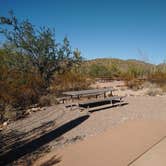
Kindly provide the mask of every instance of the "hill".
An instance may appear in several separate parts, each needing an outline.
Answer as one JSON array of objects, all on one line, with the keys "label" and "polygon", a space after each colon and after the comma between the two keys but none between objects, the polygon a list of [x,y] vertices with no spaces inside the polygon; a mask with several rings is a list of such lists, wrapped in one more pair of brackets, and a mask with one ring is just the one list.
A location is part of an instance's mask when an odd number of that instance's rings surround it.
[{"label": "hill", "polygon": [[88,64],[100,64],[108,66],[114,64],[115,64],[120,68],[126,69],[127,68],[132,65],[139,67],[147,68],[151,68],[156,66],[156,65],[142,61],[133,59],[124,60],[115,58],[99,58],[95,59],[92,60],[86,61]]},{"label": "hill", "polygon": [[88,60],[84,62],[84,71],[85,69],[87,74],[88,73],[93,76],[97,77],[104,76],[118,76],[125,73],[130,71],[135,72],[140,74],[141,73],[149,73],[149,72],[154,70],[157,66],[153,64],[152,64],[142,61],[132,59],[126,60],[119,59],[113,58],[97,58],[99,59]]}]

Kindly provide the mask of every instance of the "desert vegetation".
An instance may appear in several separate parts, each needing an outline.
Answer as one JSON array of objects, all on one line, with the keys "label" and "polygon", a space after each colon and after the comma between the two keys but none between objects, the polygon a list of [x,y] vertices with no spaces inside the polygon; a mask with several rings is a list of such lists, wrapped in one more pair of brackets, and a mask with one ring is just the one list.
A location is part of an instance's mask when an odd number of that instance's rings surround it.
[{"label": "desert vegetation", "polygon": [[143,88],[143,84],[146,82],[149,82],[156,85],[164,91],[165,91],[166,79],[166,65],[165,63],[157,65],[152,64],[137,60],[123,60],[110,58],[108,59],[97,59],[83,62],[83,67],[84,65],[85,71],[84,69],[85,74],[91,78],[108,78],[114,80],[121,80],[125,81],[125,84],[130,88],[136,90]]},{"label": "desert vegetation", "polygon": [[[60,43],[56,42],[55,37],[54,30],[47,27],[37,28],[31,23],[27,20],[20,21],[16,17],[11,10],[8,17],[1,17],[0,20],[1,30],[0,28],[1,35],[5,36],[6,40],[3,44],[0,49],[0,109],[1,121],[11,116],[5,116],[7,111],[7,114],[16,114],[28,106],[43,101],[47,104],[49,104],[48,98],[48,94],[58,91],[59,89],[59,85],[62,85],[62,89],[78,89],[82,86],[86,86],[86,79],[79,74],[80,72],[78,69],[82,59],[80,51],[78,49],[72,50],[70,43],[67,37],[64,37],[64,40]],[[66,85],[65,81],[66,81],[71,85]],[[67,88],[63,88],[64,85]]]},{"label": "desert vegetation", "polygon": [[[81,52],[77,49],[73,50],[67,37],[60,43],[56,41],[54,29],[53,30],[48,27],[36,28],[32,23],[27,20],[18,20],[11,10],[8,17],[0,17],[0,27],[1,25],[0,33],[5,36],[6,40],[0,48],[0,114],[1,122],[14,116],[16,118],[18,113],[20,115],[25,108],[33,104],[38,104],[42,106],[59,103],[55,98],[60,95],[62,91],[71,90],[89,89],[90,84],[95,81],[96,78],[108,78],[112,80],[124,80],[126,85],[130,88],[136,90],[142,88],[145,82],[150,82],[164,91],[166,91],[166,67],[165,63],[158,65],[151,64],[136,60],[123,60],[110,58],[108,59],[104,59],[86,60],[81,56]],[[154,94],[153,90],[148,93],[152,96]]]}]

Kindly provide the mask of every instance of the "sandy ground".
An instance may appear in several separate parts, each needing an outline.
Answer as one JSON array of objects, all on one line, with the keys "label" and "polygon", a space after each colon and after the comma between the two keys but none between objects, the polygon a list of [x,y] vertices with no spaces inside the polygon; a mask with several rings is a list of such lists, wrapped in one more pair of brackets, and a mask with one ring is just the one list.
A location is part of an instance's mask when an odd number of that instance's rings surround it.
[{"label": "sandy ground", "polygon": [[[89,118],[88,118],[82,123],[77,125],[77,126],[66,132],[61,136],[61,139],[53,139],[47,144],[51,152],[49,155],[56,155],[58,150],[64,148],[62,154],[64,153],[64,159],[62,156],[60,164],[63,163],[62,161],[66,162],[65,158],[68,156],[68,146],[73,147],[81,146],[82,150],[82,144],[87,141],[96,139],[97,143],[94,146],[98,143],[102,148],[102,144],[106,141],[110,142],[112,148],[107,149],[109,150],[112,149],[118,152],[117,149],[126,145],[126,139],[128,142],[128,146],[134,147],[139,145],[136,151],[130,151],[129,156],[133,156],[132,159],[137,156],[140,152],[146,150],[144,149],[138,150],[140,146],[144,147],[144,143],[148,147],[158,139],[162,134],[166,134],[163,129],[163,125],[165,128],[166,116],[166,95],[152,97],[146,95],[147,89],[137,91],[133,91],[126,88],[123,83],[124,82],[115,81],[111,83],[102,83],[93,86],[108,87],[112,86],[118,89],[114,94],[123,95],[127,95],[125,100],[128,104],[124,106],[105,109],[96,111],[90,114]],[[50,128],[53,129],[64,124],[73,119],[77,118],[81,116],[86,115],[86,112],[81,112],[77,109],[68,109],[63,105],[59,105],[57,106],[53,106],[39,112],[34,113],[28,118],[11,123],[3,133],[9,133],[9,140],[10,138],[10,133],[15,132],[13,133],[22,134],[31,133],[34,129],[38,129],[37,134],[49,127],[46,125],[51,124]],[[143,144],[139,144],[140,140],[134,137],[137,135],[137,130],[140,135],[145,136],[148,140],[144,142]],[[133,121],[144,121],[145,126],[143,126],[138,129],[139,125],[135,124],[134,125],[137,128],[131,128],[133,125]],[[121,136],[118,138],[118,133],[124,133],[122,132],[115,132],[121,130],[125,129],[129,134],[124,137]],[[41,158],[43,162],[50,158],[48,156]],[[123,126],[125,124],[130,127],[129,131],[126,127],[121,127],[118,129],[119,126]],[[90,150],[89,157],[95,157]],[[115,158],[115,163],[120,161],[121,156],[119,159]],[[89,151],[89,149],[86,150],[91,143],[89,143],[84,150]],[[149,129],[152,135],[147,135]],[[114,137],[112,133],[112,129],[116,136]],[[125,158],[125,162],[126,164],[129,160]],[[112,140],[112,141],[107,140],[107,136]],[[157,133],[158,126],[160,133]],[[40,165],[37,160],[36,165]],[[16,135],[15,139],[17,140],[18,136]],[[129,151],[121,151],[125,153]],[[152,121],[155,121],[154,126]],[[74,149],[72,154],[75,154]],[[154,133],[152,132],[154,127]],[[154,142],[153,138],[156,138]],[[129,145],[131,141],[132,145]],[[78,162],[74,159],[73,161]],[[133,142],[132,140],[137,140]],[[3,139],[6,140],[6,137]],[[117,143],[118,139],[120,139]],[[98,146],[95,148],[99,148]],[[113,154],[112,152],[109,153]]]},{"label": "sandy ground", "polygon": [[[63,136],[69,139],[76,135],[85,136],[85,140],[75,145],[66,146],[63,150],[59,152],[55,151],[52,155],[57,155],[57,157],[61,157],[59,165],[66,165],[70,166],[79,165],[93,165],[97,166],[97,164],[102,165],[110,165],[117,166],[126,165],[134,160],[138,156],[146,151],[150,147],[161,139],[166,135],[165,129],[166,117],[166,96],[158,96],[154,97],[146,96],[131,96],[126,98],[126,100],[129,104],[125,106],[112,108],[95,112],[83,123],[70,131]],[[48,156],[47,157],[42,159],[46,161]],[[111,132],[110,128],[114,129]],[[51,154],[48,155],[51,156]]]},{"label": "sandy ground", "polygon": [[147,93],[149,89],[149,85],[146,85],[146,83],[144,88],[139,90],[134,90],[136,91],[127,88],[125,85],[124,81],[114,81],[110,82],[97,82],[94,84],[90,86],[93,88],[101,88],[108,87],[112,87],[117,90],[114,93],[114,95],[127,96],[146,96]]},{"label": "sandy ground", "polygon": [[[113,129],[106,132],[101,135],[87,139],[86,140],[71,146],[71,145],[58,151],[51,153],[44,158],[38,161],[37,165],[40,165],[45,158],[49,159],[56,155],[58,161],[57,166],[99,166],[103,165],[105,166],[109,165],[116,166],[124,166],[131,165],[134,160],[140,157],[148,150],[152,149],[154,145],[164,139],[166,135],[165,126],[166,128],[166,122],[161,121],[149,120],[139,120],[137,121],[129,121]],[[166,164],[166,159],[164,163]],[[156,166],[153,163],[152,165]],[[135,165],[138,166],[139,164]]]},{"label": "sandy ground", "polygon": [[160,142],[150,150],[143,155],[130,165],[133,166],[165,166],[166,164],[166,156],[165,158],[166,150],[166,139],[164,139],[164,140]]}]

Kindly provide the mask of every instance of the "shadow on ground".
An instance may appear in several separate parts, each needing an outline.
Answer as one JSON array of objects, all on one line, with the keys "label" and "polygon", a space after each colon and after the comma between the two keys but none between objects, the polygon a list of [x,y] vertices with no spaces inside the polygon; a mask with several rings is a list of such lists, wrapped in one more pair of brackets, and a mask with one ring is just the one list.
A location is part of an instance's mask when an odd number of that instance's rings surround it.
[{"label": "shadow on ground", "polygon": [[47,144],[48,143],[64,134],[85,121],[85,120],[89,118],[89,115],[85,115],[81,117],[80,117],[69,122],[61,126],[50,132],[45,134],[40,137],[29,142],[22,143],[22,145],[9,151],[6,153],[0,156],[0,165],[5,165],[10,163],[18,159],[27,154],[31,153],[36,150],[42,146]]},{"label": "shadow on ground", "polygon": [[34,128],[31,130],[27,132],[21,132],[17,130],[11,130],[10,132],[4,133],[0,133],[0,156],[5,153],[11,149],[14,149],[20,146],[24,143],[29,142],[40,136],[46,134],[44,133],[48,133],[49,130],[55,128],[55,121],[50,121],[46,123],[42,123],[42,125],[38,127]]},{"label": "shadow on ground", "polygon": [[60,162],[61,161],[61,157],[59,157],[53,156],[53,157],[40,165],[41,166],[51,166],[56,164]]}]

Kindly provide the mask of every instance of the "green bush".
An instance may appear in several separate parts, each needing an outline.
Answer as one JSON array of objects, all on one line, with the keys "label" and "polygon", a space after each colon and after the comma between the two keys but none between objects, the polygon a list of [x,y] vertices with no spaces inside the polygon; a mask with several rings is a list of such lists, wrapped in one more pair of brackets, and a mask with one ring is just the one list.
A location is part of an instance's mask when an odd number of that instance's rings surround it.
[{"label": "green bush", "polygon": [[106,66],[99,64],[92,64],[90,67],[89,71],[89,75],[93,77],[100,77],[107,76],[111,76],[111,72]]}]

